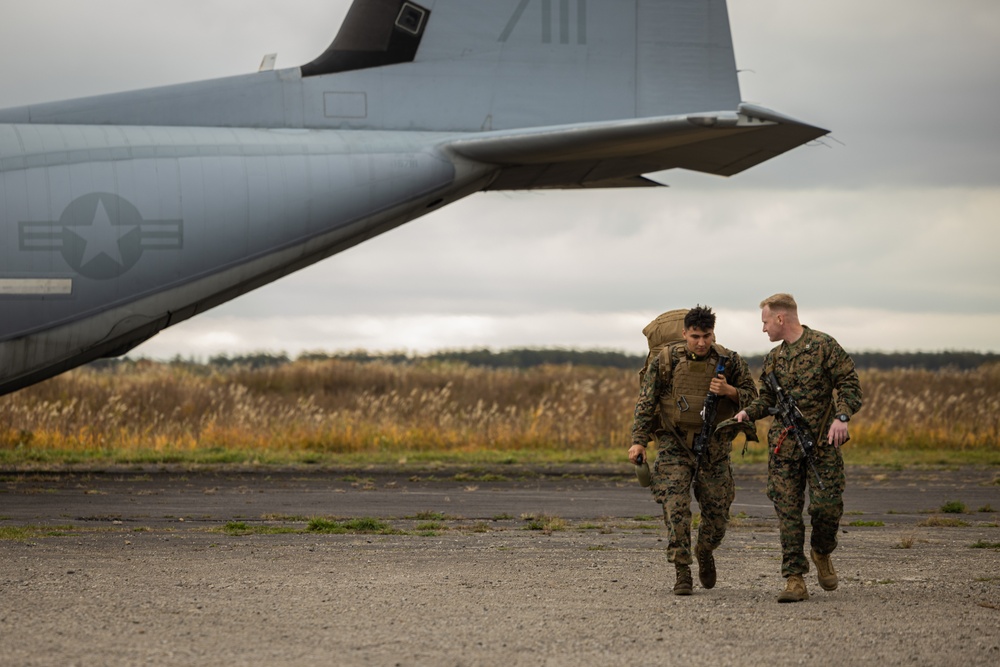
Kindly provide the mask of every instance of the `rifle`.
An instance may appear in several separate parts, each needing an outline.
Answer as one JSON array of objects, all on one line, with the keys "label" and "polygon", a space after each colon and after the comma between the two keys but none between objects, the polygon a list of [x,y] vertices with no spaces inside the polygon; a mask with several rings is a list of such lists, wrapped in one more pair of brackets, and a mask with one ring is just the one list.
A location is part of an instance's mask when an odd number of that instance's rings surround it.
[{"label": "rifle", "polygon": [[[716,418],[720,396],[709,391],[704,402],[702,413],[703,420],[701,430],[694,442],[693,447],[696,463],[693,481],[697,479],[703,454],[711,438]],[[723,374],[729,357],[720,355],[713,377]]]},{"label": "rifle", "polygon": [[815,475],[820,488],[826,490],[815,465],[815,441],[811,432],[793,398],[785,393],[776,378],[773,371],[766,374],[766,381],[775,393],[777,401],[777,406],[768,409],[769,413],[780,418],[785,427],[778,445],[789,432],[793,434],[807,462]]}]

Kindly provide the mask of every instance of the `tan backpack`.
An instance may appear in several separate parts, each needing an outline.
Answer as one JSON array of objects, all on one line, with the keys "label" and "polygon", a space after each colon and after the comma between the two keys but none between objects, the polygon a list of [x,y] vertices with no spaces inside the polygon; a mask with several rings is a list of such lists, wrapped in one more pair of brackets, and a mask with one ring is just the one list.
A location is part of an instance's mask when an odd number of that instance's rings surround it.
[{"label": "tan backpack", "polygon": [[639,371],[640,384],[651,362],[663,348],[670,344],[683,341],[684,318],[690,309],[678,309],[665,312],[658,316],[641,331],[647,339],[649,350],[643,369]]}]

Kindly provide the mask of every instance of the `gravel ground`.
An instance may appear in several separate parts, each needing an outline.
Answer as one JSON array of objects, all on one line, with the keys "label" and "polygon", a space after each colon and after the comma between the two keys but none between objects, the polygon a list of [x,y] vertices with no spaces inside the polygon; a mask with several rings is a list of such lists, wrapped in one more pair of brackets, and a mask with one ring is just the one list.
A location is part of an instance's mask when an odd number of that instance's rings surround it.
[{"label": "gravel ground", "polygon": [[521,517],[475,522],[445,518],[429,526],[416,521],[391,521],[404,534],[382,535],[296,533],[231,535],[202,526],[143,529],[121,525],[73,528],[60,535],[0,541],[0,664],[5,665],[568,665],[682,664],[687,665],[1000,665],[1000,548],[969,548],[975,542],[1000,543],[997,521],[976,521],[969,527],[919,527],[914,524],[848,529],[834,558],[842,579],[838,591],[823,592],[811,573],[806,580],[813,598],[797,604],[776,604],[782,584],[777,534],[770,520],[737,521],[717,555],[720,583],[710,592],[696,586],[693,597],[672,596],[673,568],[665,562],[662,524],[639,519],[563,520],[556,531],[529,530]]}]

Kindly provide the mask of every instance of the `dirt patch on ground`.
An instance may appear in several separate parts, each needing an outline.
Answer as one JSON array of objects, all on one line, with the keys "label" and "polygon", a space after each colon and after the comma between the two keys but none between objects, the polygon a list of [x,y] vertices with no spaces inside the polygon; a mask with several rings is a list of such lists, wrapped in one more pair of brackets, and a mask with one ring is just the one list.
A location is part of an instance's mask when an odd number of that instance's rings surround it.
[{"label": "dirt patch on ground", "polygon": [[[809,574],[810,601],[781,605],[774,600],[783,585],[776,531],[763,519],[734,525],[717,555],[719,583],[684,599],[671,595],[672,567],[665,562],[662,524],[647,517],[538,522],[517,516],[477,522],[427,516],[389,522],[400,534],[226,534],[220,526],[186,525],[149,529],[111,522],[93,527],[47,525],[43,531],[17,539],[0,540],[0,634],[4,664],[15,665],[327,665],[630,665],[651,664],[722,665],[997,665],[1000,656],[1000,528],[983,520],[966,527],[922,527],[912,524],[848,529],[834,558],[842,581],[837,592],[823,592]],[[306,525],[286,519],[281,525],[303,532]]]}]

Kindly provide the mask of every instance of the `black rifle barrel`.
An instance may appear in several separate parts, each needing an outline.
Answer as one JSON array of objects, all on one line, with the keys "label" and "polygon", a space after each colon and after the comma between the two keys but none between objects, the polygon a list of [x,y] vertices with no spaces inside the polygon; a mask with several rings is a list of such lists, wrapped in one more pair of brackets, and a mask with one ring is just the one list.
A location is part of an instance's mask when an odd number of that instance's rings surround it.
[{"label": "black rifle barrel", "polygon": [[[693,450],[696,460],[695,472],[693,480],[697,479],[703,455],[711,438],[717,413],[720,396],[709,391],[706,396],[702,414],[703,420],[701,430],[694,443]],[[728,361],[728,356],[720,355],[713,377],[724,374],[726,365]]]},{"label": "black rifle barrel", "polygon": [[779,417],[784,425],[787,432],[793,434],[805,459],[816,477],[820,489],[826,489],[815,465],[815,440],[801,412],[798,408],[793,398],[784,391],[778,382],[773,371],[766,374],[766,380],[776,394],[777,405],[773,408],[769,408],[770,413]]}]

